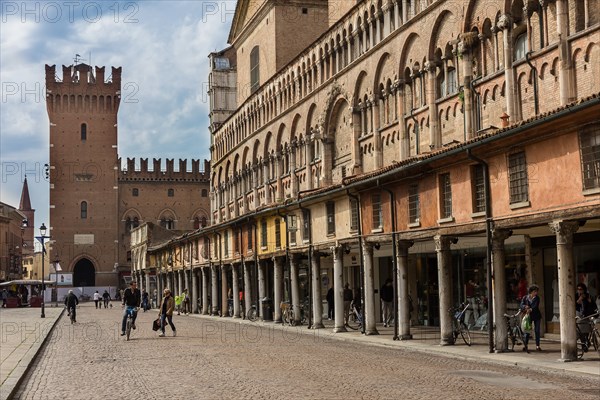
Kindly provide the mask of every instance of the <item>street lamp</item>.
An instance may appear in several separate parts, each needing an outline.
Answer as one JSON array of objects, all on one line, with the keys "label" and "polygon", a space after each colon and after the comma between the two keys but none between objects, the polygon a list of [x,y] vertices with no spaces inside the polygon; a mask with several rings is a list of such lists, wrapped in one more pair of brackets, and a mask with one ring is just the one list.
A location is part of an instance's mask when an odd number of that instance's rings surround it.
[{"label": "street lamp", "polygon": [[42,291],[41,314],[41,318],[45,318],[45,282],[44,280],[45,276],[44,267],[45,259],[44,261],[45,252],[45,248],[44,244],[45,240],[50,238],[50,236],[46,236],[47,229],[43,222],[40,228],[40,236],[36,238],[41,242],[42,250]]}]

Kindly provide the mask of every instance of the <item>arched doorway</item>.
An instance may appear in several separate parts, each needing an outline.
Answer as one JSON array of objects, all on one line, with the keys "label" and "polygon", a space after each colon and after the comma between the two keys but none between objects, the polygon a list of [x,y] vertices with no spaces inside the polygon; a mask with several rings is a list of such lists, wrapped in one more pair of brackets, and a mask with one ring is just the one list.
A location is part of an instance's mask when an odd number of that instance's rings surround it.
[{"label": "arched doorway", "polygon": [[95,269],[93,263],[89,259],[83,258],[77,262],[74,268],[73,279],[73,286],[95,286]]}]

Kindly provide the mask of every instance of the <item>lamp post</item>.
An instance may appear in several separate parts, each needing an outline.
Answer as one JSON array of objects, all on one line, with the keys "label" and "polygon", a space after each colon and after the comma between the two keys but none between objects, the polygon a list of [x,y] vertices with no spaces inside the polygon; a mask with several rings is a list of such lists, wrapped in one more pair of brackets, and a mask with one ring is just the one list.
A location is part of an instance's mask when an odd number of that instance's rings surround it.
[{"label": "lamp post", "polygon": [[55,276],[56,280],[55,287],[55,298],[56,302],[55,305],[58,309],[58,271],[62,269],[59,268],[61,268],[59,264],[60,260],[58,256],[58,254],[56,254],[54,261]]},{"label": "lamp post", "polygon": [[44,269],[45,257],[45,246],[44,244],[45,240],[50,238],[50,236],[46,236],[47,229],[43,222],[40,228],[40,235],[36,238],[41,242],[42,248],[42,291],[41,314],[41,318],[45,318],[45,273]]}]

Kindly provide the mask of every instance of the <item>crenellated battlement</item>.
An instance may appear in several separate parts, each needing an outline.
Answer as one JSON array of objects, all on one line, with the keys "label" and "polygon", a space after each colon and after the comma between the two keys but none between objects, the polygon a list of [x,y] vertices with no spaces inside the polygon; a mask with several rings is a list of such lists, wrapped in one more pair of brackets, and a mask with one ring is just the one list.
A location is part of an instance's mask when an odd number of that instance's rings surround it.
[{"label": "crenellated battlement", "polygon": [[46,87],[58,85],[71,84],[82,84],[95,85],[98,83],[105,87],[111,87],[120,89],[121,85],[121,79],[122,67],[112,67],[111,75],[106,81],[105,72],[105,67],[93,67],[87,64],[82,63],[76,65],[62,66],[62,80],[59,79],[56,73],[56,65],[45,65],[46,77]]},{"label": "crenellated battlement", "polygon": [[152,170],[148,166],[148,158],[140,158],[136,164],[136,158],[127,158],[127,162],[124,166],[120,157],[119,160],[119,181],[165,181],[169,180],[194,182],[209,181],[210,177],[210,161],[205,160],[202,165],[199,159],[191,159],[191,169],[189,172],[187,167],[188,163],[187,159],[179,159],[179,169],[175,171],[175,167],[174,159],[165,159],[164,168],[163,163],[161,158],[153,159]]},{"label": "crenellated battlement", "polygon": [[45,65],[46,79],[46,102],[49,115],[56,113],[78,113],[82,112],[107,114],[108,113],[116,114],[119,108],[121,96],[121,78],[122,68],[112,67],[111,77],[105,78],[105,67],[95,67],[85,64],[76,64],[78,65],[62,66],[62,81],[56,76],[56,66]]}]

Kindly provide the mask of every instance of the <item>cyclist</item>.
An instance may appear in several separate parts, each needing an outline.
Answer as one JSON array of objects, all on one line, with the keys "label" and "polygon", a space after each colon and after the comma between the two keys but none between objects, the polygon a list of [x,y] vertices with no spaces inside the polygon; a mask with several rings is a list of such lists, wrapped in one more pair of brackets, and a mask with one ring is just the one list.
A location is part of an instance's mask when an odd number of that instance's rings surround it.
[{"label": "cyclist", "polygon": [[130,284],[130,287],[125,290],[122,299],[122,307],[125,308],[123,315],[122,322],[121,336],[125,335],[126,324],[128,312],[130,309],[132,313],[132,328],[136,329],[135,323],[137,315],[136,308],[140,307],[141,301],[141,294],[137,286],[137,282],[133,280]]},{"label": "cyclist", "polygon": [[64,303],[68,311],[68,315],[74,314],[73,315],[73,322],[76,322],[76,306],[78,305],[78,301],[77,297],[73,292],[73,290],[69,290],[68,294],[65,298],[65,299]]}]

